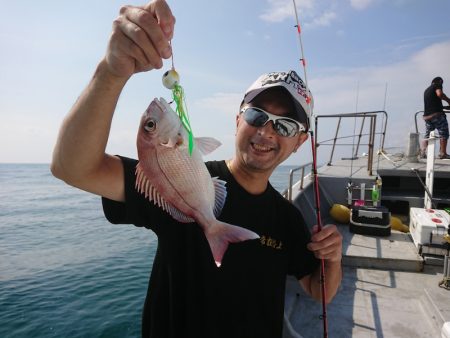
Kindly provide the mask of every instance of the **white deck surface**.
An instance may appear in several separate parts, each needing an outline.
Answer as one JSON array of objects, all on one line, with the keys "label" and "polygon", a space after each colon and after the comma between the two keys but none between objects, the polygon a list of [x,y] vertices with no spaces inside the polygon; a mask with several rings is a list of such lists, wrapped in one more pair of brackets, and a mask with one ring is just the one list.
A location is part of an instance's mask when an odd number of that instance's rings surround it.
[{"label": "white deck surface", "polygon": [[[393,337],[418,338],[440,337],[440,332],[444,322],[450,320],[450,291],[438,287],[438,283],[442,280],[442,268],[435,266],[427,266],[424,272],[420,273],[344,267],[344,278],[340,289],[334,300],[327,306],[329,337],[384,337],[389,338]],[[314,338],[321,337],[323,333],[321,317],[322,305],[312,300],[303,293],[297,281],[289,278],[287,285],[289,291],[286,303],[286,314],[294,331],[305,338]],[[285,328],[285,337],[296,337],[289,330]]]}]

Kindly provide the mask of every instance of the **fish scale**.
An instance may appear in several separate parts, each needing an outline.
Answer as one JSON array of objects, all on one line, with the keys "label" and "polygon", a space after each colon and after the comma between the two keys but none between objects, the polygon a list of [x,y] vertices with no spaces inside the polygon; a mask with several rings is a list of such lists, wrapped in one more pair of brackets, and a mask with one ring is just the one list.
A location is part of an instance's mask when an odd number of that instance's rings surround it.
[{"label": "fish scale", "polygon": [[[184,201],[192,208],[198,209],[206,205],[211,205],[210,201],[214,201],[214,188],[209,174],[203,162],[195,161],[190,160],[186,147],[179,147],[173,150],[167,149],[163,149],[157,152],[157,160],[161,170],[167,178],[173,188]],[[192,156],[197,156],[198,153],[193,152]],[[197,163],[203,164],[200,167]],[[209,209],[212,214],[212,208]]]}]

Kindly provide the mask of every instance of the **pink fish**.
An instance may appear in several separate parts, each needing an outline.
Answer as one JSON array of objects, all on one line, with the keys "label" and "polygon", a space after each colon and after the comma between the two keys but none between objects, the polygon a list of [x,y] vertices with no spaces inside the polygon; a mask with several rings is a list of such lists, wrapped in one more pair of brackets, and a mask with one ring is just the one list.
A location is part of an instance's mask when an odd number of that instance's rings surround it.
[{"label": "pink fish", "polygon": [[257,234],[247,229],[222,222],[216,219],[221,211],[226,199],[225,181],[211,177],[203,161],[201,153],[208,154],[219,146],[220,142],[212,138],[196,138],[193,151],[190,156],[188,149],[188,136],[178,116],[163,98],[153,100],[142,116],[137,138],[137,146],[139,161],[136,170],[136,187],[139,192],[144,194],[151,201],[167,212],[175,219],[180,222],[197,222],[202,229],[210,246],[213,256],[218,268],[221,264],[223,256],[229,244],[242,241],[260,238]]}]

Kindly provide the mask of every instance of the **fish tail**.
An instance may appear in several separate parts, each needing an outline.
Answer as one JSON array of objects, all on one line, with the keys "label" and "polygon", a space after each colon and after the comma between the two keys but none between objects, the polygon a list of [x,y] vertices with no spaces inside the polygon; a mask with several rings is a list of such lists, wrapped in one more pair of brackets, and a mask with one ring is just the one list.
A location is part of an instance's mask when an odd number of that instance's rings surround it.
[{"label": "fish tail", "polygon": [[244,228],[219,221],[216,221],[208,230],[205,234],[211,249],[216,265],[220,268],[224,254],[228,247],[229,243],[235,243],[260,238],[260,236],[254,232],[250,230]]}]

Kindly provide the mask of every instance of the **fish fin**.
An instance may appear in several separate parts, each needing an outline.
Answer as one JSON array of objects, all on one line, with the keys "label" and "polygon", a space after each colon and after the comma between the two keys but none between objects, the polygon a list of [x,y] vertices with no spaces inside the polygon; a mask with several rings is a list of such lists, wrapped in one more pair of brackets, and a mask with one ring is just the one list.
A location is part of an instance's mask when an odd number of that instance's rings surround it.
[{"label": "fish fin", "polygon": [[176,220],[182,223],[189,223],[194,222],[196,221],[192,218],[188,216],[172,205],[170,204],[168,204],[168,208],[166,211]]},{"label": "fish fin", "polygon": [[195,144],[197,148],[203,155],[207,155],[214,151],[216,149],[221,145],[221,142],[214,138],[210,137],[196,137],[195,140]]},{"label": "fish fin", "polygon": [[257,239],[261,237],[254,232],[245,228],[233,225],[223,222],[216,220],[214,224],[211,225],[205,233],[207,239],[211,249],[215,263],[216,263],[217,267],[220,267],[222,262],[223,257],[228,247],[229,243],[235,243],[248,240]]},{"label": "fish fin", "polygon": [[137,191],[145,196],[148,200],[153,202],[156,205],[160,207],[164,210],[167,210],[169,204],[160,196],[158,192],[150,182],[142,171],[140,167],[137,167],[136,174],[137,175],[136,180],[135,186]]},{"label": "fish fin", "polygon": [[160,103],[160,106],[162,110],[172,111],[174,114],[175,112],[165,99],[162,97],[160,97],[158,103]]},{"label": "fish fin", "polygon": [[215,202],[213,211],[215,216],[218,217],[220,214],[222,210],[226,200],[227,195],[227,191],[225,185],[226,185],[226,181],[221,180],[217,177],[213,177],[212,179],[215,191]]},{"label": "fish fin", "polygon": [[139,163],[136,168],[136,181],[135,186],[138,192],[145,195],[147,199],[171,215],[176,220],[183,223],[187,223],[194,222],[194,219],[186,215],[171,204],[166,201],[153,186],[145,175]]}]

